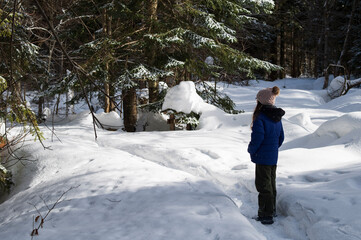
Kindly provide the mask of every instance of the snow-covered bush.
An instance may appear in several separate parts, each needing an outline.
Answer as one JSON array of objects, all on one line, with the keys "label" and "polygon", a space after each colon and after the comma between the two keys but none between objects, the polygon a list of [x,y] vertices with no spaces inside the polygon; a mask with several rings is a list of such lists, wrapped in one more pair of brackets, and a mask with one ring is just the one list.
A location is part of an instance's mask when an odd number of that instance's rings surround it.
[{"label": "snow-covered bush", "polygon": [[189,113],[179,112],[175,111],[171,109],[166,109],[168,110],[162,111],[169,116],[173,115],[175,123],[175,127],[178,129],[184,129],[191,130],[196,129],[199,124],[199,121],[200,115],[194,112],[193,111]]}]

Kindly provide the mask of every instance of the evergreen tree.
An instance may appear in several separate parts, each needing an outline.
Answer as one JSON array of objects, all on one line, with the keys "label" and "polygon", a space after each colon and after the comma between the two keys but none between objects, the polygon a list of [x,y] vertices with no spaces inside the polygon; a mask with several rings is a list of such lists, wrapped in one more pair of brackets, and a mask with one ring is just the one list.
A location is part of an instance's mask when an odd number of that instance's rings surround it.
[{"label": "evergreen tree", "polygon": [[[173,70],[178,79],[197,80],[206,79],[211,76],[215,77],[219,77],[221,73],[235,74],[246,73],[249,77],[253,76],[255,70],[260,69],[272,70],[276,68],[275,66],[266,62],[253,58],[235,47],[237,41],[237,30],[242,29],[245,23],[256,19],[248,16],[251,12],[237,1],[219,1],[207,0],[205,1],[187,1],[161,2],[158,7],[159,16],[158,19],[159,24],[157,33],[145,35],[146,39],[156,46],[158,67]],[[210,55],[214,60],[213,66],[206,64],[205,59]]]},{"label": "evergreen tree", "polygon": [[[0,117],[3,123],[9,122],[14,125],[16,124],[23,127],[23,131],[16,137],[9,139],[5,128],[5,134],[0,135],[1,147],[0,151],[6,150],[12,157],[17,158],[10,146],[14,146],[18,143],[29,133],[33,134],[37,140],[42,140],[42,133],[40,132],[35,114],[29,107],[22,93],[22,89],[24,85],[32,81],[45,72],[44,63],[38,56],[38,47],[30,42],[27,35],[26,28],[29,18],[26,14],[20,2],[16,1],[2,1],[0,5],[0,91],[1,95],[0,100]],[[0,160],[0,189],[4,190],[9,188],[11,183],[10,172],[6,170],[6,160]]]}]

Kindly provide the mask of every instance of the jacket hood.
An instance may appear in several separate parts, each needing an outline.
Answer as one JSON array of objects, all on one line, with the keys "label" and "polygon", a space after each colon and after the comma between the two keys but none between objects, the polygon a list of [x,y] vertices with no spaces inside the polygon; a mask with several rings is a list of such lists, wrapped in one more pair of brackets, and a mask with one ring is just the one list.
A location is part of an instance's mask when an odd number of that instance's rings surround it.
[{"label": "jacket hood", "polygon": [[272,105],[263,105],[261,109],[261,112],[271,119],[272,121],[277,122],[281,121],[282,117],[285,115],[285,111],[281,108],[277,108],[276,106]]}]

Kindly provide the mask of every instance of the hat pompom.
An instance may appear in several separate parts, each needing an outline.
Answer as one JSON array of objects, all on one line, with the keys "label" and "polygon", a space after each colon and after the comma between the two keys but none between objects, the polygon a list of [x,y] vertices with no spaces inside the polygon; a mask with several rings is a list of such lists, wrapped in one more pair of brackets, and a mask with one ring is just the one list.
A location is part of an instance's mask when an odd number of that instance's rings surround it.
[{"label": "hat pompom", "polygon": [[279,87],[275,86],[272,88],[272,93],[277,96],[279,95],[280,91]]}]

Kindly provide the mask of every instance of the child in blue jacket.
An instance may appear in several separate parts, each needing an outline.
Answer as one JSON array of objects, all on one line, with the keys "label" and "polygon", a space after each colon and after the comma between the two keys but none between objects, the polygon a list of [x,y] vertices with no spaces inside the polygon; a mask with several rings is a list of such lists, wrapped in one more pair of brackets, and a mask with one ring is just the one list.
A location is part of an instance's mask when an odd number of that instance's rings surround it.
[{"label": "child in blue jacket", "polygon": [[275,106],[275,100],[281,90],[276,86],[274,87],[260,90],[257,95],[257,105],[253,114],[251,140],[248,146],[248,152],[250,153],[251,159],[256,165],[255,182],[256,188],[259,193],[258,198],[258,215],[257,220],[264,224],[272,224],[276,209],[276,194],[277,194],[275,181],[278,156],[278,149],[282,144],[284,140],[284,133],[281,120],[285,112],[284,110]]}]

